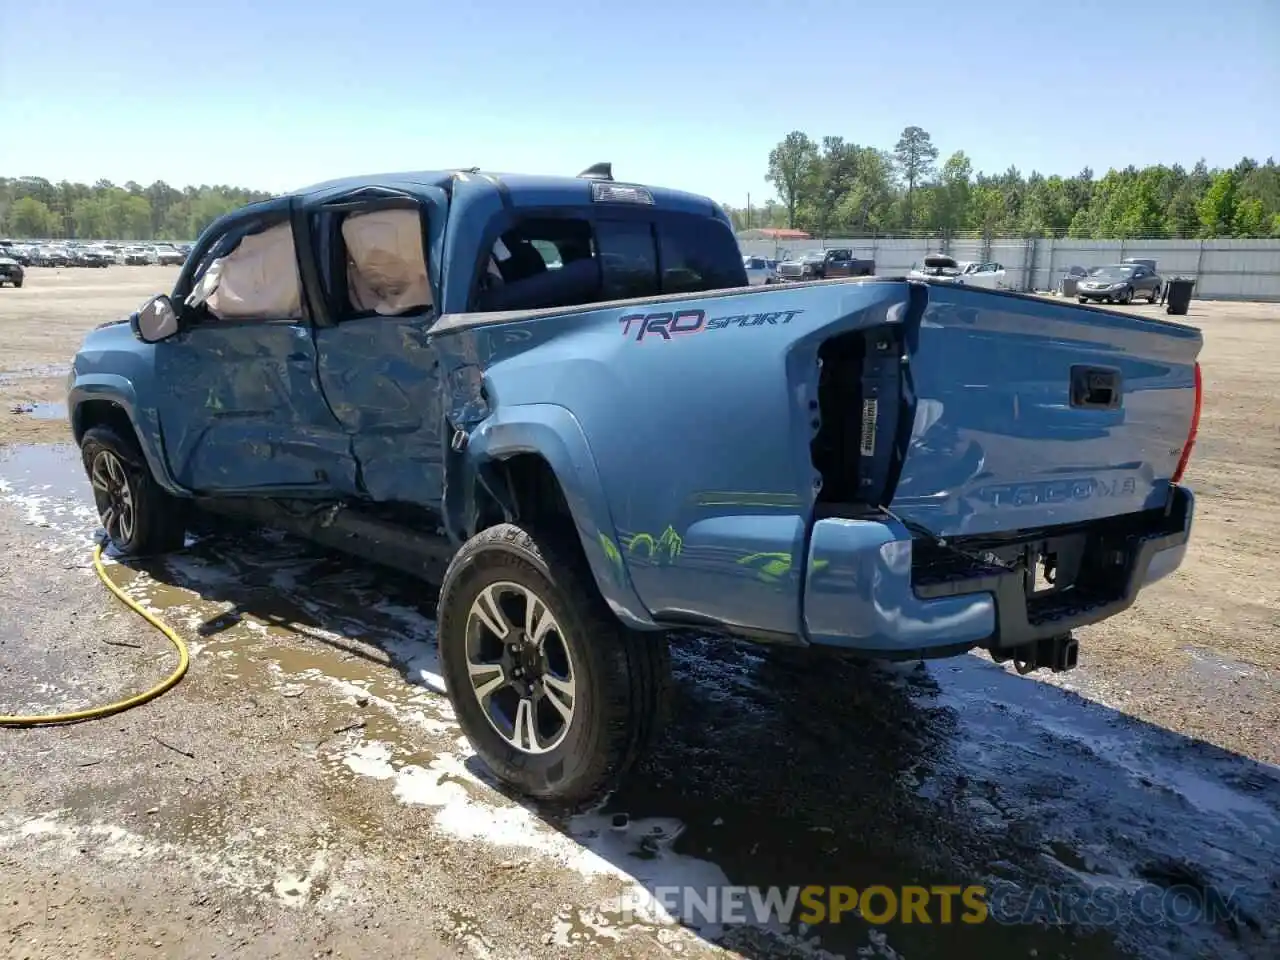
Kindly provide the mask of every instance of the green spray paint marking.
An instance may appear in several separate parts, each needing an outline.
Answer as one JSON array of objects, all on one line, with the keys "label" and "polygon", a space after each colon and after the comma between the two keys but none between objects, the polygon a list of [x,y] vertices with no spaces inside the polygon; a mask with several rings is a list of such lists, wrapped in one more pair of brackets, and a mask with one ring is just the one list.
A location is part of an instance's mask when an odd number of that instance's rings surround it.
[{"label": "green spray paint marking", "polygon": [[623,568],[623,562],[620,550],[613,540],[603,533],[599,533],[599,538],[600,544],[605,555],[610,564],[614,567],[618,574],[621,575]]},{"label": "green spray paint marking", "polygon": [[625,541],[627,553],[638,557],[642,555],[662,565],[673,563],[681,554],[683,547],[683,538],[669,525],[656,540],[651,534],[645,533],[635,534]]}]

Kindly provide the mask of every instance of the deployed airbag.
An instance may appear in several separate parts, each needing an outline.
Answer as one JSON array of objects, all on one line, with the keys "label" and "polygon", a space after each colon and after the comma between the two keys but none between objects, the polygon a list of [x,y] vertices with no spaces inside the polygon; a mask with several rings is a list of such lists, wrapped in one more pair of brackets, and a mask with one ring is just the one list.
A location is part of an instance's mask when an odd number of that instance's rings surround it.
[{"label": "deployed airbag", "polygon": [[372,311],[382,315],[394,315],[413,310],[424,310],[433,305],[422,238],[422,221],[416,209],[388,209],[347,216],[342,224],[342,232],[349,256],[348,277],[349,295],[353,308],[361,312]]},{"label": "deployed airbag", "polygon": [[214,261],[205,272],[186,301],[193,306],[204,303],[211,314],[218,319],[293,319],[301,316],[301,287],[291,225],[284,223],[258,233],[245,236],[232,252]]}]

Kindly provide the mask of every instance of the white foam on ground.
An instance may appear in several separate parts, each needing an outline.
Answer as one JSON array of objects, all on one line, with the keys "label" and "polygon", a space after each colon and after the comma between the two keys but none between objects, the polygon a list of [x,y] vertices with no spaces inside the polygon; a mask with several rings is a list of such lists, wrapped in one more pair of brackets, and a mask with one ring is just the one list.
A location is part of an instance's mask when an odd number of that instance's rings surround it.
[{"label": "white foam on ground", "polygon": [[227,837],[217,851],[205,851],[151,838],[118,825],[101,822],[79,823],[69,820],[67,810],[57,810],[37,816],[0,815],[0,850],[34,849],[37,853],[53,853],[63,865],[87,856],[105,864],[179,862],[193,871],[199,878],[234,890],[240,895],[297,907],[309,901],[312,887],[328,868],[327,854],[321,848],[304,872],[291,872],[285,856],[274,859],[258,851],[262,845],[251,830]]}]

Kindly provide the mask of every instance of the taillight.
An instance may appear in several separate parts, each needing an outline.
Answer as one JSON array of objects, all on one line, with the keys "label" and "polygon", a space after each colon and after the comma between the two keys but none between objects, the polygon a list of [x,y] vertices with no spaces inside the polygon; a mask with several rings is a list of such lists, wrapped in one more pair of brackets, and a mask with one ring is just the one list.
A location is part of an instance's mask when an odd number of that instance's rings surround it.
[{"label": "taillight", "polygon": [[1203,391],[1201,369],[1197,361],[1194,370],[1195,398],[1192,422],[1176,469],[1172,478],[1173,483],[1179,483],[1186,469],[1196,441],[1201,413]]}]

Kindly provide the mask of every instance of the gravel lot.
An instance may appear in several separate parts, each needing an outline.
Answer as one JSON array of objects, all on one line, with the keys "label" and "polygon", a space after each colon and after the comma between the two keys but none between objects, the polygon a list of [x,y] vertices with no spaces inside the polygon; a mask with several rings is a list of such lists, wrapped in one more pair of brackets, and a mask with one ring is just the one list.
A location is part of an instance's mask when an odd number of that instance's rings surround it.
[{"label": "gravel lot", "polygon": [[[677,640],[675,718],[656,755],[599,811],[538,809],[502,794],[465,747],[434,673],[430,588],[275,536],[204,536],[164,562],[110,567],[113,579],[182,630],[194,649],[189,678],[159,701],[111,719],[65,728],[0,731],[0,957],[42,957],[695,957],[1274,957],[1280,954],[1280,410],[1273,359],[1280,346],[1280,305],[1193,303],[1189,320],[1205,330],[1206,411],[1188,479],[1201,498],[1192,549],[1181,572],[1146,592],[1132,611],[1082,634],[1081,668],[1062,677],[1021,678],[979,656],[893,668],[803,660],[693,636]],[[0,290],[0,713],[36,712],[98,703],[147,686],[172,668],[168,643],[107,594],[88,565],[95,517],[60,406],[67,362],[85,331],[171,284],[175,269],[113,267],[104,271],[32,269],[22,290]],[[626,918],[617,902],[662,885],[983,884],[1026,892],[1038,884],[1209,889],[1234,905],[1234,922],[1107,927],[874,925],[854,916],[837,926],[783,930]]]}]

